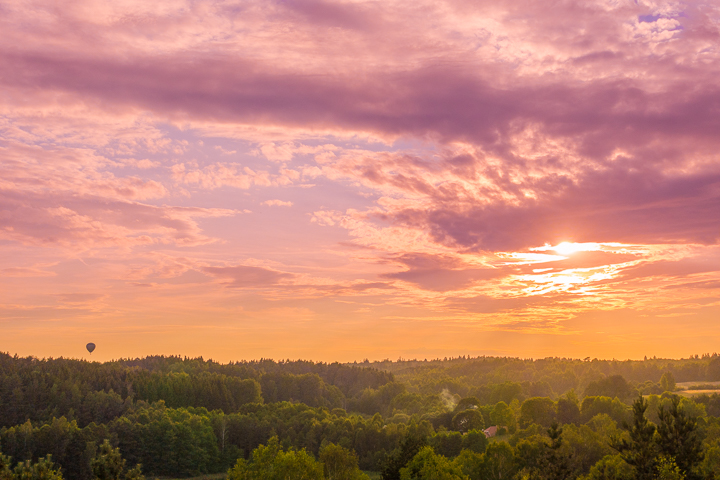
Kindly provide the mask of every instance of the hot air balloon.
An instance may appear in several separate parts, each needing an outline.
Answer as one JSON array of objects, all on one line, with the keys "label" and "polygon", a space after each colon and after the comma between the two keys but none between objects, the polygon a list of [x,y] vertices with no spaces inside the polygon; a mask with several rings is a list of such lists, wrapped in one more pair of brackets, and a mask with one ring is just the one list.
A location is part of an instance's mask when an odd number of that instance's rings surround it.
[{"label": "hot air balloon", "polygon": [[96,346],[94,343],[89,343],[86,345],[86,349],[91,353],[95,350]]}]

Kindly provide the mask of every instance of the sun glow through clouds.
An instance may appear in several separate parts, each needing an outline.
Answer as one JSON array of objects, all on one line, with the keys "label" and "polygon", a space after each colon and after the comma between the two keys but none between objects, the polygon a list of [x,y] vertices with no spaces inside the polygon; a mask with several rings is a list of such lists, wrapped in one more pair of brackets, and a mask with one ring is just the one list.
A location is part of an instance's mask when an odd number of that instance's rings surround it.
[{"label": "sun glow through clouds", "polygon": [[602,245],[597,243],[577,243],[564,241],[555,246],[547,245],[541,247],[533,248],[530,250],[541,251],[553,251],[560,255],[567,256],[580,252],[591,251],[597,251],[602,249]]}]

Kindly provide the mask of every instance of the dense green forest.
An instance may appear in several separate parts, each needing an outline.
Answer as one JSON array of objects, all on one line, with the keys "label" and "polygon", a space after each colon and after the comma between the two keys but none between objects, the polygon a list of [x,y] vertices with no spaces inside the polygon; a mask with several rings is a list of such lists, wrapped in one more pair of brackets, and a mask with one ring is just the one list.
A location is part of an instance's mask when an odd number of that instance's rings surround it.
[{"label": "dense green forest", "polygon": [[[360,470],[380,472],[383,479],[478,479],[583,478],[587,479],[720,478],[720,395],[714,392],[720,379],[720,358],[715,354],[677,360],[649,358],[639,361],[552,358],[532,359],[488,357],[366,362],[350,364],[262,360],[221,364],[210,360],[159,356],[102,363],[68,359],[36,359],[0,354],[0,478],[65,479],[180,477],[229,471],[230,479],[293,478],[294,472],[305,472],[301,478],[362,478]],[[497,425],[497,435],[487,439],[482,429]]]}]

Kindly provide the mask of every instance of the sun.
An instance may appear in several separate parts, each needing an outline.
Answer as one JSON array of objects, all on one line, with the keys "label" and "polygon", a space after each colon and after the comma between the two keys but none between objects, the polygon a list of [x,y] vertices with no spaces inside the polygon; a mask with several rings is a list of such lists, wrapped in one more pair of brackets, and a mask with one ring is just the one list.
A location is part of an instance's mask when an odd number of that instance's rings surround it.
[{"label": "sun", "polygon": [[544,246],[531,248],[528,250],[538,252],[555,252],[556,255],[563,256],[569,256],[578,252],[598,251],[603,250],[604,246],[617,246],[621,244],[603,244],[592,242],[579,243],[566,241],[564,241],[554,246],[547,243]]},{"label": "sun", "polygon": [[555,252],[559,254],[564,256],[571,255],[577,252],[589,250],[587,244],[566,242],[561,242],[556,246],[552,248]]}]

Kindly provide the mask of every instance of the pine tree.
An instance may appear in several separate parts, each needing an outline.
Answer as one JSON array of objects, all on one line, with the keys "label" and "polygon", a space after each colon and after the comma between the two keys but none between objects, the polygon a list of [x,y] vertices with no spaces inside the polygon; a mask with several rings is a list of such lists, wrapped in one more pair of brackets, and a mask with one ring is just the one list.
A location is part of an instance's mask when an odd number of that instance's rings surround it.
[{"label": "pine tree", "polygon": [[400,480],[400,470],[405,467],[420,450],[427,445],[425,438],[412,435],[409,434],[402,439],[398,448],[389,454],[384,463],[382,471],[382,480]]},{"label": "pine tree", "polygon": [[546,452],[545,463],[546,468],[544,478],[551,480],[564,480],[569,477],[569,461],[568,457],[560,452],[562,444],[562,427],[561,429],[555,421],[548,430],[548,434],[552,442]]},{"label": "pine tree", "polygon": [[12,473],[10,469],[11,461],[10,457],[4,456],[0,451],[0,480],[12,480],[13,478]]},{"label": "pine tree", "polygon": [[655,476],[655,466],[659,451],[658,447],[653,438],[656,430],[655,425],[650,422],[645,416],[645,412],[649,406],[647,402],[641,395],[633,404],[633,423],[631,427],[625,422],[624,427],[629,430],[630,436],[629,442],[625,439],[615,440],[612,445],[620,454],[624,461],[635,467],[637,480],[653,480]]},{"label": "pine tree", "polygon": [[106,438],[91,462],[91,466],[94,480],[145,480],[142,474],[140,464],[126,472],[125,466],[126,462],[122,457],[118,448],[113,448]]},{"label": "pine tree", "polygon": [[39,458],[35,464],[28,460],[17,465],[14,471],[14,479],[19,480],[63,480],[63,477],[60,471],[60,469],[55,467],[51,459],[51,455],[48,455],[44,458]]},{"label": "pine tree", "polygon": [[663,455],[674,458],[676,465],[688,480],[698,480],[702,477],[694,469],[703,459],[702,440],[697,433],[697,419],[688,417],[681,406],[679,397],[674,397],[668,410],[661,406],[658,411],[660,422],[658,429],[658,445]]}]

